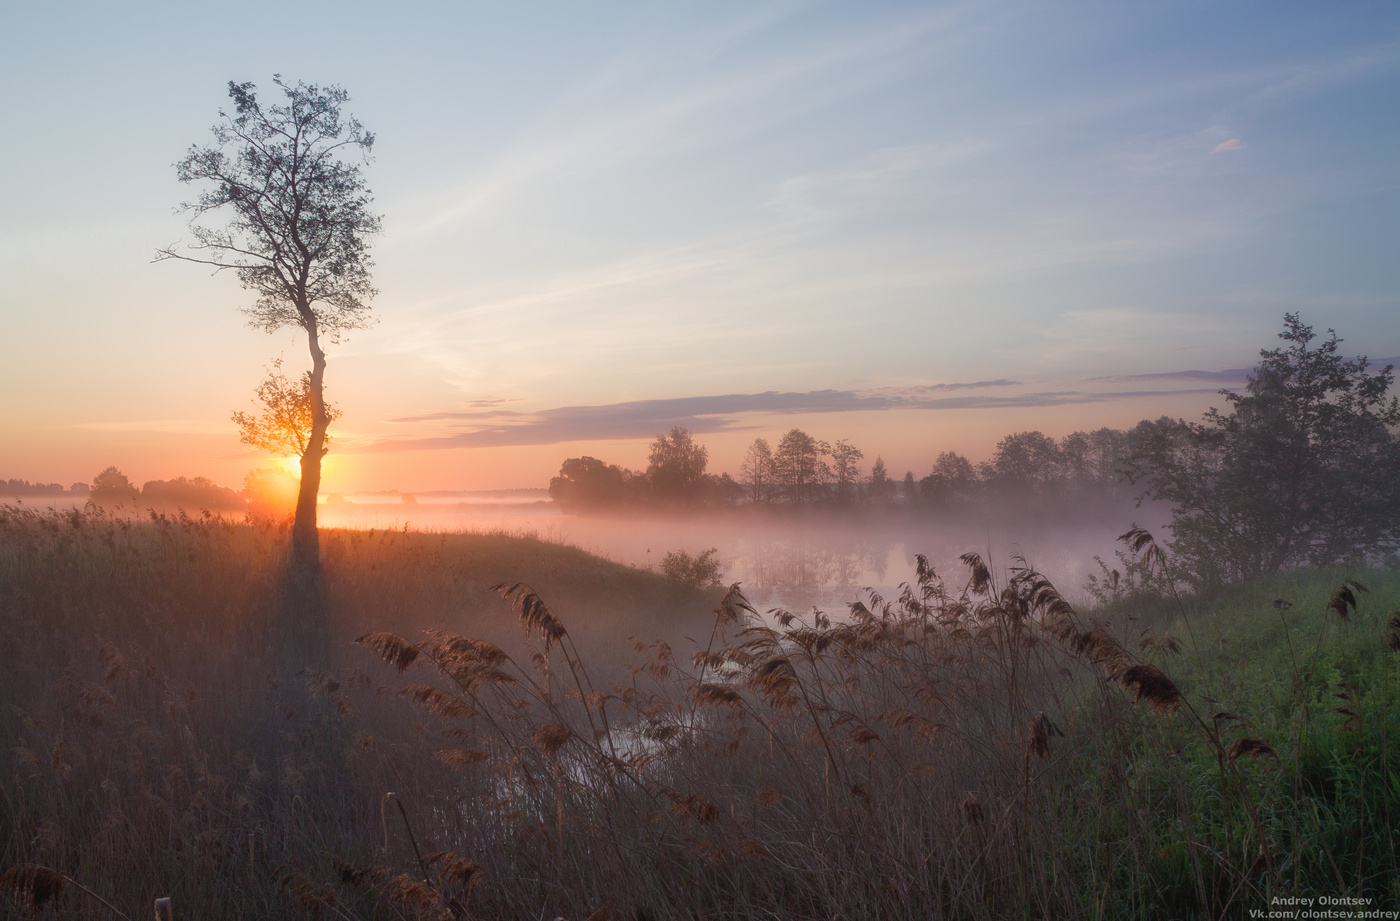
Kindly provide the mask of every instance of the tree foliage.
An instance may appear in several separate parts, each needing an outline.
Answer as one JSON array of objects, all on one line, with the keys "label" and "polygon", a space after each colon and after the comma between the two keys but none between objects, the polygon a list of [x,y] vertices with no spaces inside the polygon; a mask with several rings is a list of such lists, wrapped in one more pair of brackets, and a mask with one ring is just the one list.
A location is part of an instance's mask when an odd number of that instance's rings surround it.
[{"label": "tree foliage", "polygon": [[619,467],[589,456],[566,459],[561,466],[560,474],[550,480],[549,491],[551,498],[566,510],[595,510],[623,504],[628,499],[628,472]]},{"label": "tree foliage", "polygon": [[782,437],[774,454],[774,483],[785,500],[794,505],[810,504],[820,499],[831,476],[830,468],[823,458],[830,453],[830,444],[818,440],[799,429],[793,428]]},{"label": "tree foliage", "polygon": [[1313,330],[1290,312],[1280,335],[1286,346],[1264,351],[1242,394],[1222,391],[1231,408],[1228,414],[1212,408],[1200,424],[1165,418],[1137,426],[1127,470],[1144,488],[1143,497],[1172,503],[1172,547],[1188,580],[1199,586],[1248,578],[1300,565],[1324,565],[1395,550],[1400,543],[1400,445],[1392,428],[1400,424],[1400,404],[1389,392],[1394,380],[1391,366],[1369,374],[1367,358],[1346,359],[1338,351],[1341,341],[1333,330],[1315,347]]},{"label": "tree foliage", "polygon": [[[31,483],[26,480],[14,478],[0,480],[0,496],[15,497],[46,496],[57,496],[64,494],[64,489],[61,483]],[[88,488],[86,484],[75,484],[71,494],[83,494]]]},{"label": "tree foliage", "polygon": [[567,459],[562,463],[559,475],[551,479],[549,490],[551,497],[567,512],[587,512],[627,506],[727,505],[738,501],[744,496],[744,487],[727,474],[715,475],[704,472],[709,458],[707,449],[696,443],[686,429],[676,426],[669,434],[658,436],[651,447],[649,465],[646,471],[636,472],[587,456]]},{"label": "tree foliage", "polygon": [[[369,302],[377,292],[371,284],[368,243],[381,229],[381,218],[370,210],[371,198],[358,164],[341,159],[346,153],[369,157],[375,139],[355,118],[342,119],[340,108],[350,97],[341,87],[285,83],[279,75],[273,78],[286,100],[283,105],[259,103],[253,82],[228,83],[235,113],[218,112],[222,122],[213,126],[214,146],[193,146],[176,168],[179,182],[209,184],[196,198],[180,207],[191,216],[190,231],[196,241],[186,253],[173,246],[161,251],[157,258],[177,258],[234,270],[243,286],[259,295],[254,305],[245,309],[252,325],[270,332],[293,325],[333,340],[369,323]],[[204,225],[201,220],[216,212],[224,216],[220,226]]]},{"label": "tree foliage", "polygon": [[886,465],[881,456],[877,456],[872,466],[868,481],[868,498],[873,504],[882,506],[891,504],[893,497],[893,481],[889,478]]},{"label": "tree foliage", "polygon": [[965,457],[953,451],[944,451],[938,455],[929,474],[920,481],[923,497],[933,506],[944,508],[965,504],[976,498],[978,486],[977,473],[971,462]]},{"label": "tree foliage", "polygon": [[241,511],[246,508],[246,502],[232,489],[219,486],[206,477],[198,476],[191,478],[180,476],[170,480],[146,481],[141,490],[141,499],[144,505],[154,508],[182,509],[188,512],[203,510],[214,512],[228,512]]},{"label": "tree foliage", "polygon": [[651,447],[646,475],[657,498],[663,501],[683,503],[696,500],[705,482],[705,472],[708,461],[708,450],[695,442],[687,429],[676,425],[669,434],[657,436]]},{"label": "tree foliage", "polygon": [[832,444],[794,428],[782,436],[775,451],[766,438],[756,438],[748,447],[739,465],[739,480],[704,472],[709,452],[679,426],[652,442],[648,470],[635,473],[593,458],[570,458],[551,484],[551,494],[568,510],[602,509],[609,506],[686,505],[722,506],[738,503],[850,507],[858,505],[919,507],[933,515],[979,503],[1023,515],[1028,510],[1102,514],[1101,500],[1114,498],[1130,433],[1106,428],[1072,433],[1057,441],[1039,432],[1014,433],[1001,440],[996,456],[978,465],[953,451],[940,452],[929,474],[920,481],[910,472],[900,481],[891,478],[887,463],[877,456],[867,477],[861,473],[862,450],[843,438]]},{"label": "tree foliage", "polygon": [[[307,451],[314,422],[314,409],[310,373],[305,373],[295,381],[287,378],[281,367],[281,359],[276,359],[268,369],[268,377],[256,390],[256,401],[262,408],[258,414],[250,414],[240,411],[232,413],[232,420],[239,428],[241,442],[276,455],[301,457]],[[342,414],[334,404],[325,403],[325,415],[328,425]],[[330,437],[328,433],[323,440],[322,453],[329,451]]]},{"label": "tree foliage", "polygon": [[999,442],[992,463],[993,476],[1002,490],[1012,493],[1028,493],[1044,490],[1059,479],[1061,456],[1060,448],[1053,439],[1038,431],[1029,431],[1008,435]]},{"label": "tree foliage", "polygon": [[837,505],[845,505],[853,503],[859,498],[861,473],[859,463],[864,458],[863,451],[843,439],[837,441],[830,450],[833,498]]},{"label": "tree foliage", "polygon": [[750,502],[757,504],[768,502],[772,498],[774,461],[770,445],[766,439],[756,438],[747,450],[741,466],[740,475],[740,482],[744,486]]}]

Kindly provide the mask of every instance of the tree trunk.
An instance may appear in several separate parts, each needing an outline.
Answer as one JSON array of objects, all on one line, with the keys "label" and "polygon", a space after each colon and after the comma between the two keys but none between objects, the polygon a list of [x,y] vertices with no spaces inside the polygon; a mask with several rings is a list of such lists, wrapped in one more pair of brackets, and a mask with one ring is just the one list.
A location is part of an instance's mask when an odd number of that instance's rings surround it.
[{"label": "tree trunk", "polygon": [[307,452],[300,460],[301,475],[292,533],[293,560],[299,568],[309,571],[319,569],[319,540],[317,522],[317,503],[321,474],[321,457]]},{"label": "tree trunk", "polygon": [[330,643],[328,606],[320,556],[317,522],[317,500],[320,488],[322,459],[326,452],[327,418],[323,391],[325,355],[319,344],[315,319],[308,306],[303,312],[311,356],[310,391],[312,406],[312,424],[305,450],[300,459],[301,473],[284,594],[283,635],[310,663],[320,663],[328,656]]},{"label": "tree trunk", "polygon": [[319,572],[320,564],[317,522],[317,500],[320,488],[322,459],[326,452],[326,436],[328,425],[323,391],[324,373],[326,364],[325,355],[319,344],[313,318],[307,329],[313,366],[310,375],[310,393],[312,404],[312,424],[305,450],[300,460],[301,476],[293,528],[293,559],[296,565],[305,572]]}]

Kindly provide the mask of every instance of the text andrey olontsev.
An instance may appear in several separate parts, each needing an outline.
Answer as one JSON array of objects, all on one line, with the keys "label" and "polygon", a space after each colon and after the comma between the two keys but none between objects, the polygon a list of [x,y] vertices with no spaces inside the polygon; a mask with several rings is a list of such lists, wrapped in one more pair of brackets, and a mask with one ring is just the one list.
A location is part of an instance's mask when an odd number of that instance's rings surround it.
[{"label": "text andrey olontsev", "polygon": [[1324,896],[1316,897],[1286,897],[1276,896],[1271,899],[1269,909],[1249,909],[1249,918],[1326,919],[1400,919],[1400,911],[1369,909],[1372,899],[1363,897]]}]

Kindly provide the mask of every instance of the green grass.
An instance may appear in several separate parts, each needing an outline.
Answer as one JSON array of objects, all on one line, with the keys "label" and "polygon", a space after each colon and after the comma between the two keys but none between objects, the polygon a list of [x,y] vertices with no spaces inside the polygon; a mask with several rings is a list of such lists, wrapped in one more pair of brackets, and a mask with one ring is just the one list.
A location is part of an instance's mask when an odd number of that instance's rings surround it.
[{"label": "green grass", "polygon": [[[1162,916],[1212,916],[1203,907],[1233,904],[1254,907],[1274,896],[1352,896],[1372,899],[1372,907],[1400,905],[1395,818],[1400,818],[1400,757],[1396,753],[1400,658],[1389,647],[1390,619],[1400,612],[1400,574],[1393,571],[1317,570],[1282,574],[1201,598],[1143,600],[1111,612],[1129,635],[1134,628],[1181,638],[1181,653],[1156,657],[1225,749],[1237,739],[1259,739],[1272,753],[1241,756],[1222,770],[1209,734],[1180,714],[1165,723],[1148,714],[1136,713],[1124,742],[1133,755],[1124,762],[1113,758],[1113,769],[1142,777],[1132,809],[1159,818],[1144,830],[1117,823],[1105,836],[1109,846],[1129,847],[1131,838],[1147,835],[1163,846],[1142,885],[1161,896]],[[1345,620],[1329,604],[1335,590],[1350,578],[1367,586]],[[1191,848],[1213,855],[1213,868],[1191,858]],[[1106,771],[1098,770],[1085,783],[1102,783]],[[1105,749],[1101,738],[1085,740],[1089,748]]]}]

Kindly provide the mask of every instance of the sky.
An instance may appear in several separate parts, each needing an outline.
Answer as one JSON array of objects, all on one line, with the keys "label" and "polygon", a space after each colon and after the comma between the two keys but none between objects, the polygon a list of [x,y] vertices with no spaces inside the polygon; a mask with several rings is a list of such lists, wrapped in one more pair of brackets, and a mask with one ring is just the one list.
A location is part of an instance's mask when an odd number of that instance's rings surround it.
[{"label": "sky", "polygon": [[640,468],[655,435],[684,424],[710,449],[711,468],[736,473],[745,446],[797,427],[922,476],[942,449],[985,459],[1008,432],[1038,429],[1054,436],[1166,414],[1194,418],[1238,385],[1292,310],[1320,331],[1335,327],[1350,355],[1400,356],[1400,7],[1392,3],[917,3],[245,4],[236,7],[142,3],[0,5],[0,301],[5,359],[0,365],[0,477],[75,483],[114,463],[136,481],[202,475],[232,486],[267,459],[239,443],[231,412],[246,409],[271,360],[308,367],[304,335],[251,330],[239,310],[253,301],[232,276],[153,258],[156,249],[189,240],[173,165],[194,144],[207,144],[230,80],[254,82],[273,101],[272,75],[346,88],[351,112],[378,136],[366,173],[385,231],[374,243],[377,324],[330,349],[327,392],[342,410],[322,487],[328,491],[471,489],[544,486],[564,458],[586,454]]}]

